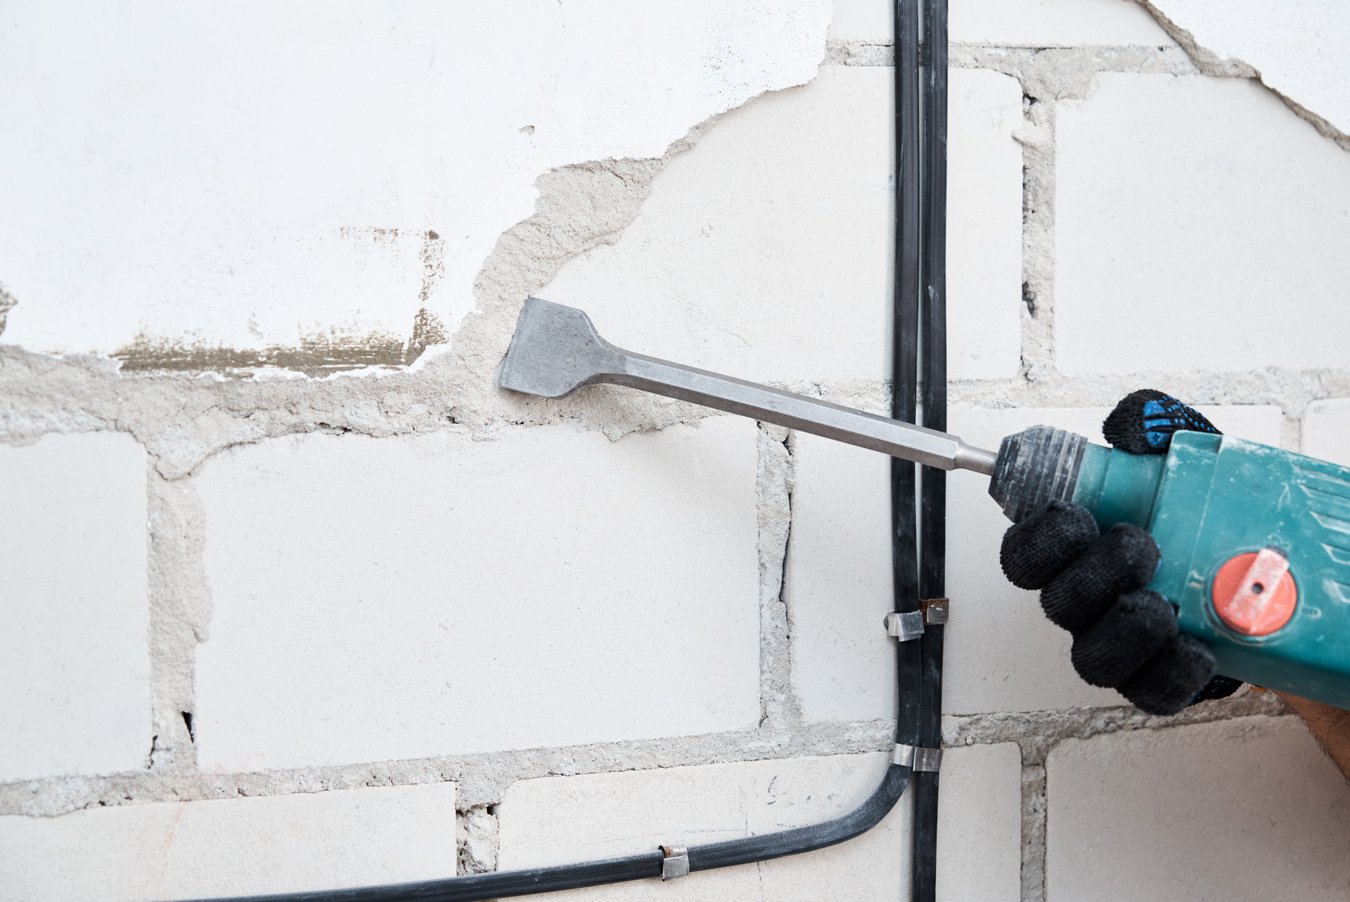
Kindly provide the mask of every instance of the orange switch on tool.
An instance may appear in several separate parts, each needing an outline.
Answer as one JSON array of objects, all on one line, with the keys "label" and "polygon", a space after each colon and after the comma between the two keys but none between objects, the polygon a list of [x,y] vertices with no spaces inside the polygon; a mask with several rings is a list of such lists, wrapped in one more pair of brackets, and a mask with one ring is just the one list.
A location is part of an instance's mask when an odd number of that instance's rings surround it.
[{"label": "orange switch on tool", "polygon": [[1231,629],[1248,636],[1264,636],[1276,632],[1287,624],[1293,615],[1297,600],[1297,589],[1286,558],[1276,550],[1267,548],[1255,553],[1246,553],[1235,556],[1223,564],[1213,580],[1211,595],[1215,611],[1222,622]]}]

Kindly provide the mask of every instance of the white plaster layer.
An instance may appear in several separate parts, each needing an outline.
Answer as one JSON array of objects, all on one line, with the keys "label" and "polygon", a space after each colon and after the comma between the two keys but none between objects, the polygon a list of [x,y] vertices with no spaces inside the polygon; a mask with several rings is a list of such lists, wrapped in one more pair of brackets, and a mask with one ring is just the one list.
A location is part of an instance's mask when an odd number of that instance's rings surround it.
[{"label": "white plaster layer", "polygon": [[1253,367],[1315,368],[1343,365],[1350,307],[1343,303],[1350,265],[1350,156],[1290,113],[1276,97],[1250,80],[1102,73],[1090,98],[1063,103],[1057,118],[1055,361],[1065,374],[1140,371],[1144,366],[1241,371]]},{"label": "white plaster layer", "polygon": [[[531,867],[647,850],[661,843],[693,845],[815,823],[848,813],[867,797],[879,781],[887,755],[873,754],[729,764],[525,781],[509,789],[499,809],[501,824],[499,863],[504,868]],[[569,898],[631,900],[664,899],[694,900],[735,899],[816,900],[829,898],[900,899],[908,898],[910,799],[907,793],[877,828],[850,842],[808,854],[710,872],[677,882],[641,881],[570,893]],[[1020,818],[1014,816],[1019,795],[1020,759],[1015,745],[1004,744],[952,751],[944,758],[939,820],[938,886],[941,897],[1016,901]]]},{"label": "white plaster layer", "polygon": [[[1042,47],[1097,45],[1131,45],[1164,46],[1174,43],[1143,8],[1131,0],[949,0],[949,39],[955,43]],[[892,41],[894,4],[879,3],[874,0],[835,0],[835,13],[828,32],[830,40]]]},{"label": "white plaster layer", "polygon": [[212,897],[330,889],[455,876],[455,785],[448,783],[246,798],[95,808],[54,818],[0,816],[0,885],[6,898],[56,900],[134,900]]},{"label": "white plaster layer", "polygon": [[658,156],[693,125],[765,91],[805,82],[815,74],[830,10],[827,0],[697,0],[676,4],[619,4],[597,0],[443,3],[421,0],[373,10],[360,2],[243,3],[228,11],[161,0],[135,0],[93,8],[59,1],[11,9],[0,42],[0,122],[0,281],[17,300],[3,339],[39,351],[111,352],[141,335],[238,348],[295,345],[305,338],[383,333],[404,338],[424,305],[451,327],[472,308],[472,280],[502,231],[532,213],[535,177],[555,166],[591,159]]},{"label": "white plaster layer", "polygon": [[98,774],[144,767],[151,749],[147,577],[147,463],[144,451],[129,435],[105,434],[48,436],[35,444],[18,447],[0,445],[0,550],[0,611],[5,625],[0,630],[0,781],[68,774]]},{"label": "white plaster layer", "polygon": [[[590,311],[609,341],[754,380],[881,378],[885,370],[889,331],[883,326],[891,306],[894,226],[892,72],[883,68],[827,67],[811,85],[761,99],[724,117],[692,150],[674,160],[654,183],[652,196],[616,244],[598,247],[569,262],[540,295]],[[1012,134],[1022,124],[1020,88],[1014,80],[994,72],[951,72],[949,279],[951,318],[950,367],[954,378],[1014,376],[1017,372],[1021,269],[1021,151]]]},{"label": "white plaster layer", "polygon": [[1350,99],[1344,87],[1350,78],[1350,7],[1340,0],[1301,0],[1276,4],[1255,0],[1152,0],[1152,5],[1176,25],[1190,34],[1199,47],[1221,59],[1241,61],[1254,68],[1264,84],[1323,118],[1343,133],[1350,132]]},{"label": "white plaster layer", "polygon": [[198,758],[206,770],[252,770],[712,732],[753,727],[758,718],[758,565],[756,545],[756,440],[753,422],[725,417],[614,441],[566,426],[510,431],[484,441],[457,431],[387,440],[319,435],[275,440],[229,452],[207,464],[199,480],[206,525],[205,564],[215,604],[209,639],[197,648]]},{"label": "white plaster layer", "polygon": [[1350,788],[1296,719],[1258,717],[1239,721],[1101,736],[1088,740],[1067,740],[1048,757],[1048,899],[1110,899],[1128,902],[1163,899],[1217,899],[1248,902],[1277,898],[1343,900],[1350,885],[1350,861],[1343,853],[1343,838],[1350,829]]}]

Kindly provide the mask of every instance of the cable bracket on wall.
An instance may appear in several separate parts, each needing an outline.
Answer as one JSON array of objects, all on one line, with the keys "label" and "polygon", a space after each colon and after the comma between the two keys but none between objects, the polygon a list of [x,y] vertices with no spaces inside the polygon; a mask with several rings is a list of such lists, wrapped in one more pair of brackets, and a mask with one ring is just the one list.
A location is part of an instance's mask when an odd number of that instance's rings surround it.
[{"label": "cable bracket on wall", "polygon": [[686,876],[690,873],[690,864],[687,847],[683,846],[671,846],[663,845],[659,847],[663,855],[661,877],[663,881],[670,880]]},{"label": "cable bracket on wall", "polygon": [[920,609],[924,623],[930,625],[943,625],[948,622],[950,599],[943,596],[943,598],[920,599]]},{"label": "cable bracket on wall", "polygon": [[892,763],[908,767],[916,773],[935,773],[939,771],[942,755],[942,748],[927,748],[897,743],[892,754]]},{"label": "cable bracket on wall", "polygon": [[925,623],[924,614],[920,611],[912,611],[908,612],[893,612],[886,615],[884,622],[887,634],[896,638],[901,642],[911,641],[923,636]]}]

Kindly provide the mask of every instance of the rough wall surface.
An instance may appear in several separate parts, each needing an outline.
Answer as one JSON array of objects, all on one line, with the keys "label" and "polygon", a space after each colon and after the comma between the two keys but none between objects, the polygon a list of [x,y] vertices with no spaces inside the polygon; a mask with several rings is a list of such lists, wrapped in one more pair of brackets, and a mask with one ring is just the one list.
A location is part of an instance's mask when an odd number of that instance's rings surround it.
[{"label": "rough wall surface", "polygon": [[[547,403],[497,391],[493,377],[527,293],[586,308],[618,343],[877,411],[886,408],[892,193],[890,4],[856,0],[825,4],[746,2],[639,4],[405,4],[396,12],[326,4],[322,20],[257,5],[222,29],[175,5],[130,2],[90,16],[33,4],[0,26],[0,284],[0,612],[0,897],[162,898],[387,882],[565,861],[806,824],[851,808],[883,769],[893,709],[884,461],[863,451],[613,388]],[[1221,4],[1116,0],[952,0],[950,235],[953,430],[980,445],[1039,421],[1091,434],[1116,398],[1145,384],[1186,396],[1229,432],[1350,463],[1350,307],[1338,296],[1350,277],[1350,166],[1338,111],[1305,85],[1342,84],[1350,16],[1323,2],[1288,4],[1269,42],[1232,26]],[[1001,518],[976,478],[951,477],[948,642],[938,894],[944,899],[1346,898],[1350,792],[1277,699],[1253,690],[1161,720],[1076,681],[1061,634],[996,570]],[[581,898],[905,899],[909,818],[904,804],[868,836],[819,853],[664,883],[576,892]]]}]

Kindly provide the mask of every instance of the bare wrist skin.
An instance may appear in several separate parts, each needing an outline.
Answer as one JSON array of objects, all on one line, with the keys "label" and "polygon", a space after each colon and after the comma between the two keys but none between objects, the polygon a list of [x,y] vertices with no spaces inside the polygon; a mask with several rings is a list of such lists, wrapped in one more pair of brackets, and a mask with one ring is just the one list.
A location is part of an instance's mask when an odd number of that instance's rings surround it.
[{"label": "bare wrist skin", "polygon": [[1350,711],[1345,710],[1284,693],[1277,693],[1304,722],[1320,746],[1338,767],[1346,778],[1350,781]]}]

